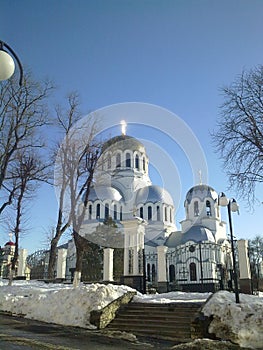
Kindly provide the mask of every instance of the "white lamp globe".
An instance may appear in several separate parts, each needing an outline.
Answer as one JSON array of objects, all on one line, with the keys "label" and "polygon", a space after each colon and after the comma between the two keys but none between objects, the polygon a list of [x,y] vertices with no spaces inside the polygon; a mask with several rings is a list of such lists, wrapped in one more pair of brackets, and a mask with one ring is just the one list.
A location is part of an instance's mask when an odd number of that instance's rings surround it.
[{"label": "white lamp globe", "polygon": [[15,66],[13,58],[6,52],[2,50],[0,50],[0,81],[9,79],[13,74],[15,69]]}]

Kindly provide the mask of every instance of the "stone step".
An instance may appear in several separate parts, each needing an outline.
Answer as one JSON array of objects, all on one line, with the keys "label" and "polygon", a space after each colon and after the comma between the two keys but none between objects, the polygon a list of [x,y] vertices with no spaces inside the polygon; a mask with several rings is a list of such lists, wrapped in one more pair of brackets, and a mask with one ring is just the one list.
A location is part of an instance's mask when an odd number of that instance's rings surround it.
[{"label": "stone step", "polygon": [[199,313],[199,311],[203,303],[174,303],[170,304],[146,303],[134,303],[132,302],[120,308],[115,318],[107,327],[109,330],[117,330],[129,332],[140,335],[144,335],[152,337],[160,337],[165,339],[182,340],[191,339],[191,327],[192,323]]}]

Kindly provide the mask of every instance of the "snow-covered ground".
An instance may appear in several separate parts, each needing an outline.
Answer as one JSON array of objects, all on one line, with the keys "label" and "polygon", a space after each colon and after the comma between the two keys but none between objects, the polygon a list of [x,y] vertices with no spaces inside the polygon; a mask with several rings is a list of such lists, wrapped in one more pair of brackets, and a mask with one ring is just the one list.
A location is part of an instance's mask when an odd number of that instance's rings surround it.
[{"label": "snow-covered ground", "polygon": [[[32,281],[14,281],[13,286],[8,286],[6,281],[0,280],[0,310],[9,312],[15,315],[23,315],[24,317],[46,322],[72,326],[77,326],[85,328],[94,328],[89,322],[89,318],[91,310],[99,310],[128,291],[134,290],[126,286],[122,286],[97,284],[81,285],[74,289],[72,285],[54,284],[46,284],[42,282]],[[208,298],[212,294],[206,293],[192,293],[172,292],[163,294],[143,295],[139,293],[134,297],[134,301],[139,302],[150,302],[163,303],[197,301],[205,301],[208,299],[203,311],[206,316],[213,316],[213,320],[210,326],[210,332],[215,334],[222,339],[228,339],[238,344],[243,347],[248,347],[254,349],[263,349],[263,296],[240,295],[240,304],[236,304],[234,294],[225,291],[221,291]]]}]

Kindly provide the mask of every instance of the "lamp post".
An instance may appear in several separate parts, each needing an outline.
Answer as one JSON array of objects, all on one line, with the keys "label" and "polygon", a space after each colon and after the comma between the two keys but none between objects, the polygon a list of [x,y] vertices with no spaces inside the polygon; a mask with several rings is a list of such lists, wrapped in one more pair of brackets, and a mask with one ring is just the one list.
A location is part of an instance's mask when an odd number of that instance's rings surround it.
[{"label": "lamp post", "polygon": [[238,212],[239,207],[235,199],[228,199],[223,192],[219,194],[218,201],[218,205],[221,206],[227,206],[228,211],[229,227],[230,231],[231,247],[232,252],[233,268],[233,275],[235,291],[235,297],[236,303],[240,303],[239,296],[238,283],[237,274],[236,261],[234,247],[233,229],[232,222],[232,216],[231,212]]},{"label": "lamp post", "polygon": [[19,67],[20,73],[20,78],[19,83],[20,87],[22,85],[23,75],[23,70],[22,65],[17,55],[16,54],[9,45],[4,42],[0,40],[0,81],[6,80],[10,78],[13,74],[15,69],[15,64],[13,59],[12,56],[14,57]]}]

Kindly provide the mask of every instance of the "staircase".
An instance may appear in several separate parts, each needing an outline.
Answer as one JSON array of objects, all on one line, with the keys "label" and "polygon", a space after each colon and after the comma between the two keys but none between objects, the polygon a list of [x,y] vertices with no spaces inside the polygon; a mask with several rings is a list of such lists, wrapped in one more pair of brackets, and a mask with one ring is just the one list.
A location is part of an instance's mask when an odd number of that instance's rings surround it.
[{"label": "staircase", "polygon": [[[186,341],[192,338],[194,320],[200,315],[199,311],[203,303],[199,302],[171,303],[172,304],[149,303],[134,303],[132,302],[125,305],[120,308],[114,320],[108,325],[106,329],[111,330],[126,331],[138,335],[167,339],[178,341]],[[198,327],[198,322],[195,326]]]}]

